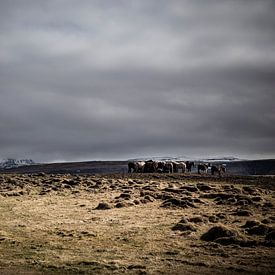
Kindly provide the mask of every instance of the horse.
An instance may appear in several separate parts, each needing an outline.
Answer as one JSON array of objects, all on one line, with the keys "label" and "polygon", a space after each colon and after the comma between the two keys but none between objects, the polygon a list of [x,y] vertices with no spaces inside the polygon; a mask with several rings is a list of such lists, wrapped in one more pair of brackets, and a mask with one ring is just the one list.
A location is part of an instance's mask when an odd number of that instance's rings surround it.
[{"label": "horse", "polygon": [[216,165],[211,166],[211,175],[215,175],[215,173],[218,173],[219,176],[221,176],[221,173],[225,173],[226,172],[226,168],[225,165],[221,164],[223,165],[216,166]]},{"label": "horse", "polygon": [[145,162],[143,161],[139,161],[135,163],[135,172],[140,173],[138,172],[142,173],[144,172],[144,170]]},{"label": "horse", "polygon": [[174,173],[175,171],[176,173],[180,171],[178,170],[181,170],[183,174],[184,172],[185,174],[186,168],[186,164],[183,162],[173,162]]},{"label": "horse", "polygon": [[187,172],[191,172],[193,166],[195,166],[194,162],[186,161],[185,165],[186,163],[186,166]]},{"label": "horse", "polygon": [[163,172],[166,173],[173,173],[174,169],[174,166],[172,162],[170,161],[164,163]]},{"label": "horse", "polygon": [[136,168],[136,162],[131,162],[133,161],[129,162],[128,163],[128,173],[132,173],[135,172]]},{"label": "horse", "polygon": [[222,173],[226,173],[226,164],[221,164],[220,167],[220,169]]},{"label": "horse", "polygon": [[145,163],[143,171],[146,173],[153,173],[157,171],[158,164],[157,162],[152,160],[147,160],[149,161],[145,161]]},{"label": "horse", "polygon": [[199,164],[198,165],[198,174],[201,174],[201,170],[202,171],[207,174],[208,169],[208,165],[207,164],[203,164],[201,163]]},{"label": "horse", "polygon": [[157,164],[157,172],[161,173],[164,172],[165,161],[158,161]]}]

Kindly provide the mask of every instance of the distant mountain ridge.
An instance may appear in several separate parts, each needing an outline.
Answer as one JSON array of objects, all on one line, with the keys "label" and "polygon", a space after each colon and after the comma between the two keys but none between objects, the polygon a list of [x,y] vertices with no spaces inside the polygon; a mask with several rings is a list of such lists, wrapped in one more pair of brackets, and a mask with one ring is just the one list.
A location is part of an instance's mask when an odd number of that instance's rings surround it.
[{"label": "distant mountain ridge", "polygon": [[236,157],[230,156],[228,157],[218,157],[208,158],[198,159],[194,159],[194,161],[211,162],[227,162],[242,161],[246,161],[246,159],[241,159]]},{"label": "distant mountain ridge", "polygon": [[31,159],[17,159],[9,158],[7,159],[2,159],[0,162],[0,168],[8,169],[13,168],[19,167],[22,166],[26,166],[35,164],[35,162]]}]

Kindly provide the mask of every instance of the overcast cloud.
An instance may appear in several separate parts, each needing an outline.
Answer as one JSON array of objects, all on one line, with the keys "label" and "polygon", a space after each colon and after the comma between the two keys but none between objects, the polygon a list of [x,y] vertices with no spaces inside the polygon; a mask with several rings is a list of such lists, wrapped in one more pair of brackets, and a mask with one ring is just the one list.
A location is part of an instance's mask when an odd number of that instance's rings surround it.
[{"label": "overcast cloud", "polygon": [[0,0],[0,157],[31,158],[38,162],[63,160],[68,161],[104,159],[125,159],[144,156],[217,156],[226,155],[250,158],[275,158],[275,30],[275,1],[215,0],[187,1],[181,0],[103,0]]}]

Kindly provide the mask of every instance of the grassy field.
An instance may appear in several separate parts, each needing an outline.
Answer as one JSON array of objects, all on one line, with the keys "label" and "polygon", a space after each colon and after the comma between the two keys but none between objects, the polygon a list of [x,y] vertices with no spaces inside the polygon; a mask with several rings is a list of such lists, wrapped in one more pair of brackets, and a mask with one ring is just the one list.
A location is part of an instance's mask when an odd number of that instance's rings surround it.
[{"label": "grassy field", "polygon": [[28,175],[14,174],[0,175],[0,274],[177,274],[257,274],[275,274],[275,207],[274,177],[230,177],[222,178],[194,175],[118,175],[52,175],[40,173]]}]

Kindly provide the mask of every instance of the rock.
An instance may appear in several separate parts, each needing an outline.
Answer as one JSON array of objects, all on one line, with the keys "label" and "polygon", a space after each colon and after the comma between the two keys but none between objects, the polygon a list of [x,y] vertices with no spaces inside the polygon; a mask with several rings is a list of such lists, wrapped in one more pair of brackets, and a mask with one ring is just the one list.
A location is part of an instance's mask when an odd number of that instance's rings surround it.
[{"label": "rock", "polygon": [[201,195],[202,198],[213,199],[218,198],[218,197],[223,200],[226,200],[232,197],[234,197],[234,195],[226,193],[225,193],[219,192],[221,193],[206,193]]},{"label": "rock", "polygon": [[187,208],[191,206],[185,201],[177,198],[170,198],[172,199],[168,199],[163,202],[161,206],[162,207],[166,208],[173,207]]},{"label": "rock", "polygon": [[238,200],[234,197],[232,197],[228,199],[227,202],[229,204],[235,204],[237,201]]},{"label": "rock", "polygon": [[153,202],[154,200],[154,198],[153,197],[149,195],[145,195],[144,198],[146,200],[150,202]]},{"label": "rock", "polygon": [[208,217],[209,222],[213,223],[217,223],[219,220],[219,218],[217,216],[213,215]]},{"label": "rock", "polygon": [[265,239],[269,241],[275,241],[275,230],[270,231],[266,236]]},{"label": "rock", "polygon": [[97,210],[107,210],[112,208],[111,205],[105,202],[100,202],[96,208],[94,209]]},{"label": "rock", "polygon": [[214,202],[218,205],[224,204],[224,202],[222,198],[220,197],[216,197],[214,200]]},{"label": "rock", "polygon": [[237,206],[247,206],[248,205],[248,201],[244,199],[240,199],[242,200],[238,200],[236,203]]},{"label": "rock", "polygon": [[72,188],[72,186],[67,184],[65,184],[64,183],[63,188],[70,189]]},{"label": "rock", "polygon": [[196,229],[192,224],[186,223],[179,223],[175,225],[172,228],[173,231],[190,231],[195,232],[196,230]]},{"label": "rock", "polygon": [[271,202],[265,202],[263,205],[263,207],[268,208],[272,208],[273,207],[273,203]]},{"label": "rock", "polygon": [[202,200],[198,198],[194,198],[191,200],[195,203],[199,203],[204,204],[206,203]]},{"label": "rock", "polygon": [[203,192],[205,191],[209,191],[213,189],[212,187],[207,184],[203,183],[198,183],[197,186],[198,189]]},{"label": "rock", "polygon": [[200,190],[195,186],[190,185],[188,186],[181,186],[180,189],[182,190],[186,190],[190,192],[197,192]]},{"label": "rock", "polygon": [[271,229],[267,226],[263,224],[259,224],[261,225],[257,225],[250,228],[247,228],[246,231],[249,235],[266,235],[270,230]]},{"label": "rock", "polygon": [[235,212],[231,214],[233,215],[238,216],[252,216],[252,212],[248,210],[242,210],[240,209]]},{"label": "rock", "polygon": [[251,228],[255,226],[257,226],[261,224],[259,221],[253,220],[250,220],[246,221],[246,223],[242,226],[240,227],[245,228]]},{"label": "rock", "polygon": [[222,245],[226,245],[239,244],[240,242],[236,236],[233,236],[229,237],[224,237],[218,238],[213,242],[218,243]]},{"label": "rock", "polygon": [[117,208],[129,207],[134,205],[134,203],[126,202],[119,202],[114,206]]},{"label": "rock", "polygon": [[166,187],[168,188],[164,188],[164,191],[170,193],[178,193],[178,194],[182,193],[182,188],[179,188],[181,189]]},{"label": "rock", "polygon": [[129,200],[131,197],[132,196],[128,193],[121,193],[119,197],[117,198],[123,198],[127,200]]},{"label": "rock", "polygon": [[269,219],[273,221],[274,223],[275,221],[275,216],[270,216]]},{"label": "rock", "polygon": [[241,239],[243,240],[238,240],[238,245],[242,247],[254,247],[259,245],[260,243],[256,240],[251,240]]},{"label": "rock", "polygon": [[186,224],[188,223],[188,220],[186,218],[182,218],[179,222],[179,223]]},{"label": "rock", "polygon": [[272,220],[268,218],[266,218],[261,221],[263,224],[271,224],[272,222]]},{"label": "rock", "polygon": [[155,199],[163,199],[163,194],[160,192],[153,192],[148,196],[150,196]]},{"label": "rock", "polygon": [[237,236],[236,232],[233,231],[233,230],[221,225],[219,226],[215,226],[210,229],[205,233],[201,236],[201,240],[206,241],[214,241],[219,238],[228,237],[232,237]]},{"label": "rock", "polygon": [[252,194],[256,193],[256,189],[252,187],[248,186],[245,186],[242,188],[244,193]]},{"label": "rock", "polygon": [[203,223],[204,221],[204,219],[200,216],[197,216],[189,218],[189,222],[198,223]]},{"label": "rock", "polygon": [[219,219],[223,219],[222,220],[227,218],[227,215],[224,213],[220,213],[216,214],[216,218],[217,216]]},{"label": "rock", "polygon": [[260,196],[255,196],[251,198],[252,201],[257,202],[262,201],[262,197]]},{"label": "rock", "polygon": [[64,179],[62,183],[68,185],[72,186],[76,186],[78,183],[76,181],[72,180]]},{"label": "rock", "polygon": [[146,199],[142,198],[141,200],[140,198],[140,203],[145,204],[150,203],[148,202],[151,202]]}]

